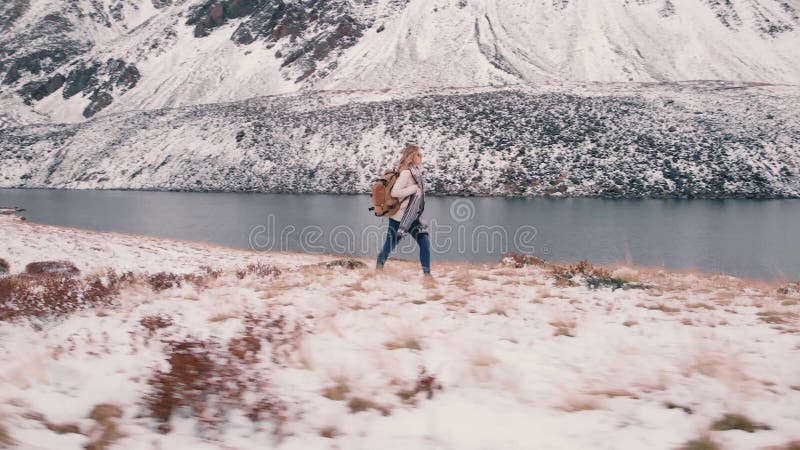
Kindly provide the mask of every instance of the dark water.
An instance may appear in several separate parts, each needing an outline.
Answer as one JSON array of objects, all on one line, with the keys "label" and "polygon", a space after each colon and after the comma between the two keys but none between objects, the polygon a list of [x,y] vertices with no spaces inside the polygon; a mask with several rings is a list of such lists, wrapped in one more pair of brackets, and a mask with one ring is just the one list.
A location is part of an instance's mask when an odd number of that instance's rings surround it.
[{"label": "dark water", "polygon": [[[639,265],[695,268],[760,279],[800,279],[800,200],[622,200],[600,199],[529,199],[428,197],[424,216],[430,225],[434,266],[436,260],[484,262],[496,261],[502,253],[512,250],[535,254],[549,260],[574,261],[585,259],[600,264],[626,261]],[[20,206],[26,209],[25,216],[35,222],[211,242],[241,248],[296,250],[359,255],[376,255],[385,235],[386,222],[368,213],[368,196],[284,195],[241,193],[187,193],[123,191],[85,191],[0,189],[0,206]],[[410,259],[417,258],[417,248],[411,239],[403,239],[396,256]]]}]

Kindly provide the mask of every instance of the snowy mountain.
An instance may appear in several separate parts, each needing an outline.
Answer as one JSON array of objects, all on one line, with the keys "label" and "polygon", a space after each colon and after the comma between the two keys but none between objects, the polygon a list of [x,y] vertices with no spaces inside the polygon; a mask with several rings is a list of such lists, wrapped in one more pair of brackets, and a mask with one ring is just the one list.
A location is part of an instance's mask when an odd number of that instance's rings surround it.
[{"label": "snowy mountain", "polygon": [[527,196],[547,195],[627,197],[800,197],[800,87],[700,82],[633,86],[628,83],[553,87],[488,88],[401,96],[385,94],[386,99],[376,99],[374,93],[330,93],[282,95],[237,102],[105,115],[81,124],[34,125],[9,129],[0,143],[0,187],[119,188],[147,189],[367,193],[370,180],[395,163],[403,142],[416,141],[425,148],[430,185],[436,193]]},{"label": "snowy mountain", "polygon": [[570,81],[575,82],[643,82],[705,79],[800,84],[800,0],[328,0],[5,0],[0,9],[0,120],[5,126],[32,123],[79,122],[87,118],[117,112],[243,100],[260,96],[313,90],[410,90]]}]

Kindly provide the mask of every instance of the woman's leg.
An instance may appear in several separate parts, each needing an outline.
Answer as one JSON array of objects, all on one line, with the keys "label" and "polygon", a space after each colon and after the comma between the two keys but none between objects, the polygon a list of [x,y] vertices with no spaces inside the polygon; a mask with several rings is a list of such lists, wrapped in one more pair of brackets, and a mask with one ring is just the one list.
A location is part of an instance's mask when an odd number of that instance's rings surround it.
[{"label": "woman's leg", "polygon": [[376,269],[382,269],[389,255],[396,245],[399,240],[397,233],[399,222],[393,219],[389,219],[389,223],[387,235],[382,251],[378,255],[376,266]]},{"label": "woman's leg", "polygon": [[413,225],[410,234],[414,237],[418,244],[420,251],[420,261],[424,274],[429,275],[430,273],[430,246],[428,232],[426,231],[419,233],[419,222],[415,221]]}]

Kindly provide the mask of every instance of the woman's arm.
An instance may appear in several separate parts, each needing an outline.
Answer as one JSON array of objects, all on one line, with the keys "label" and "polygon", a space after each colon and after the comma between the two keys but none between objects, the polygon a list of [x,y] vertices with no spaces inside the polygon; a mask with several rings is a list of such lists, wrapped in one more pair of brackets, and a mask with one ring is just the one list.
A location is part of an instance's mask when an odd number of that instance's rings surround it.
[{"label": "woman's arm", "polygon": [[391,191],[392,197],[402,199],[418,192],[418,187],[411,176],[410,171],[406,169],[401,172]]}]

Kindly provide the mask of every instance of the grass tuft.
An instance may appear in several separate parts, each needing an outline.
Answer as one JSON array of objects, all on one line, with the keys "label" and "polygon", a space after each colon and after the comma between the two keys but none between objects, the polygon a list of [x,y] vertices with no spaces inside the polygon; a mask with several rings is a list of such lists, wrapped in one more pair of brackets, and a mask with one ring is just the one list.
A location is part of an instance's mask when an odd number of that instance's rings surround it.
[{"label": "grass tuft", "polygon": [[125,436],[119,430],[115,419],[121,418],[123,414],[122,410],[119,406],[111,404],[98,404],[92,410],[88,417],[96,422],[96,426],[89,435],[93,437],[90,443],[85,446],[85,450],[105,450],[109,448],[118,440]]},{"label": "grass tuft", "polygon": [[647,287],[639,283],[631,282],[622,278],[612,276],[608,269],[595,266],[585,260],[573,265],[551,265],[551,275],[556,281],[556,285],[561,286],[572,286],[576,285],[575,279],[578,278],[584,281],[586,285],[593,289],[607,287],[613,290],[620,289],[643,289]]},{"label": "grass tuft", "polygon": [[146,282],[154,292],[158,292],[173,288],[181,287],[182,283],[184,277],[170,272],[161,272],[146,276]]},{"label": "grass tuft", "polygon": [[542,259],[532,255],[522,254],[514,252],[511,252],[504,255],[500,258],[500,262],[504,265],[516,268],[522,268],[530,266],[542,266],[547,263]]},{"label": "grass tuft", "polygon": [[339,259],[326,262],[321,264],[328,268],[333,268],[340,267],[351,270],[358,269],[366,268],[368,266],[366,264],[360,261],[353,259]]},{"label": "grass tuft", "polygon": [[421,350],[422,348],[418,340],[412,337],[410,337],[399,341],[395,341],[386,343],[385,347],[390,350],[395,350],[399,349],[404,348],[412,350]]},{"label": "grass tuft", "polygon": [[576,325],[574,321],[556,321],[549,324],[556,328],[553,335],[556,336],[560,336],[575,337],[574,330]]},{"label": "grass tuft", "polygon": [[710,437],[706,436],[701,437],[688,442],[679,448],[679,450],[721,450],[720,445],[713,441]]},{"label": "grass tuft", "polygon": [[366,411],[371,409],[380,412],[384,416],[390,415],[390,409],[371,400],[358,397],[353,397],[348,403],[348,407],[351,413],[356,413]]},{"label": "grass tuft", "polygon": [[174,324],[171,317],[165,314],[155,314],[142,317],[139,322],[141,326],[148,330],[149,337],[152,337],[155,333],[158,330],[172,326]]},{"label": "grass tuft", "polygon": [[237,269],[236,274],[237,278],[241,280],[248,276],[252,276],[258,278],[272,278],[281,275],[281,270],[275,266],[264,263],[264,262],[259,261],[248,265],[246,267]]},{"label": "grass tuft", "polygon": [[761,311],[756,314],[763,322],[770,324],[786,324],[790,323],[793,319],[797,318],[797,314],[790,312],[781,312],[779,311],[770,310],[766,311]]},{"label": "grass tuft", "polygon": [[771,430],[771,427],[765,424],[756,422],[742,414],[730,413],[725,415],[713,424],[711,428],[716,431],[741,430],[751,433],[760,430]]}]

